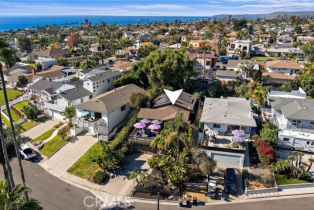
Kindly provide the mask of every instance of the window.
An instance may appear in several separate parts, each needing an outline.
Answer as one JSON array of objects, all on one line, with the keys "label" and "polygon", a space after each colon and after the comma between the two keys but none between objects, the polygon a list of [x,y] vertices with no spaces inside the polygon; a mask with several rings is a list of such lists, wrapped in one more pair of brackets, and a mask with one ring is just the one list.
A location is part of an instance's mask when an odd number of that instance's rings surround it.
[{"label": "window", "polygon": [[220,124],[213,124],[213,128],[220,128]]},{"label": "window", "polygon": [[126,109],[126,105],[124,105],[121,107],[121,111],[124,111]]},{"label": "window", "polygon": [[292,120],[292,125],[298,126],[297,125],[301,124],[301,120]]},{"label": "window", "polygon": [[310,145],[310,141],[307,141],[307,145]]},{"label": "window", "polygon": [[314,146],[314,141],[312,141],[311,144],[311,146]]},{"label": "window", "polygon": [[110,81],[110,79],[108,79],[108,84]]},{"label": "window", "polygon": [[288,138],[283,138],[283,141],[287,141],[286,142],[291,140]]},{"label": "window", "polygon": [[314,122],[312,122],[314,121],[310,122],[310,127],[314,128]]},{"label": "window", "polygon": [[211,62],[210,61],[206,61],[206,66],[210,66],[211,64]]}]

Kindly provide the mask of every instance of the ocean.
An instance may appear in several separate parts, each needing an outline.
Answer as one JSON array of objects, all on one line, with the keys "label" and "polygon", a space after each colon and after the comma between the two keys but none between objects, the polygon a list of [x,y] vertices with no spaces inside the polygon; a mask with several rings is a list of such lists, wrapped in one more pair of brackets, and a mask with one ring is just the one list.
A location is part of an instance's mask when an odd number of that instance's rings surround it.
[{"label": "ocean", "polygon": [[54,25],[63,26],[67,25],[68,26],[75,26],[84,22],[85,19],[87,19],[93,24],[99,24],[101,20],[109,24],[119,24],[123,25],[132,24],[142,24],[156,22],[173,22],[177,20],[184,22],[189,22],[194,21],[200,19],[209,19],[209,17],[191,17],[157,16],[14,16],[10,17],[0,16],[0,31],[16,30],[26,28],[31,28],[41,26]]}]

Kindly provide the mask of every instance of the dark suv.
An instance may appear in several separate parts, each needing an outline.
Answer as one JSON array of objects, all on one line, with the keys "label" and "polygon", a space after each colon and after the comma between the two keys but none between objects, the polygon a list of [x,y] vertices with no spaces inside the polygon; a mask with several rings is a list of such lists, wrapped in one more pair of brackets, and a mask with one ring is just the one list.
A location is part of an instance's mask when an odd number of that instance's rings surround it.
[{"label": "dark suv", "polygon": [[228,168],[225,170],[224,177],[224,191],[229,194],[236,194],[237,192],[237,179],[235,170],[232,168]]}]

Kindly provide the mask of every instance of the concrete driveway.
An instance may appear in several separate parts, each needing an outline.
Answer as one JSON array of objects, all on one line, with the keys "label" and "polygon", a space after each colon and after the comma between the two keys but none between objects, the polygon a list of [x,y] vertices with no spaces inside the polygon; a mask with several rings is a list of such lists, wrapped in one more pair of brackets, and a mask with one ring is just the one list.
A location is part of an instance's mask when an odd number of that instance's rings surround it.
[{"label": "concrete driveway", "polygon": [[47,131],[51,129],[61,121],[53,120],[49,120],[47,121],[38,125],[23,133],[22,134],[22,135],[30,138],[33,139],[39,136]]},{"label": "concrete driveway", "polygon": [[68,168],[69,168],[84,154],[98,141],[97,138],[94,137],[90,135],[86,135],[82,136],[78,136],[76,140],[67,144],[60,150],[49,159],[47,159],[41,162],[40,165],[47,170],[52,170],[56,173],[60,173],[60,175],[66,172]]}]

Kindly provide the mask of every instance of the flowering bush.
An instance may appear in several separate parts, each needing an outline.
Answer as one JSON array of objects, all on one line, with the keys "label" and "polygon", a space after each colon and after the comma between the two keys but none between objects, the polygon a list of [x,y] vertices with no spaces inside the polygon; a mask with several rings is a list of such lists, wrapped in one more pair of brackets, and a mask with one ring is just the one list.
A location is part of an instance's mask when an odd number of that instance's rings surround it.
[{"label": "flowering bush", "polygon": [[262,139],[258,139],[260,140],[257,140],[256,149],[258,153],[259,158],[263,166],[264,165],[268,165],[274,161],[275,159],[275,153],[274,149],[265,142],[266,141]]}]

